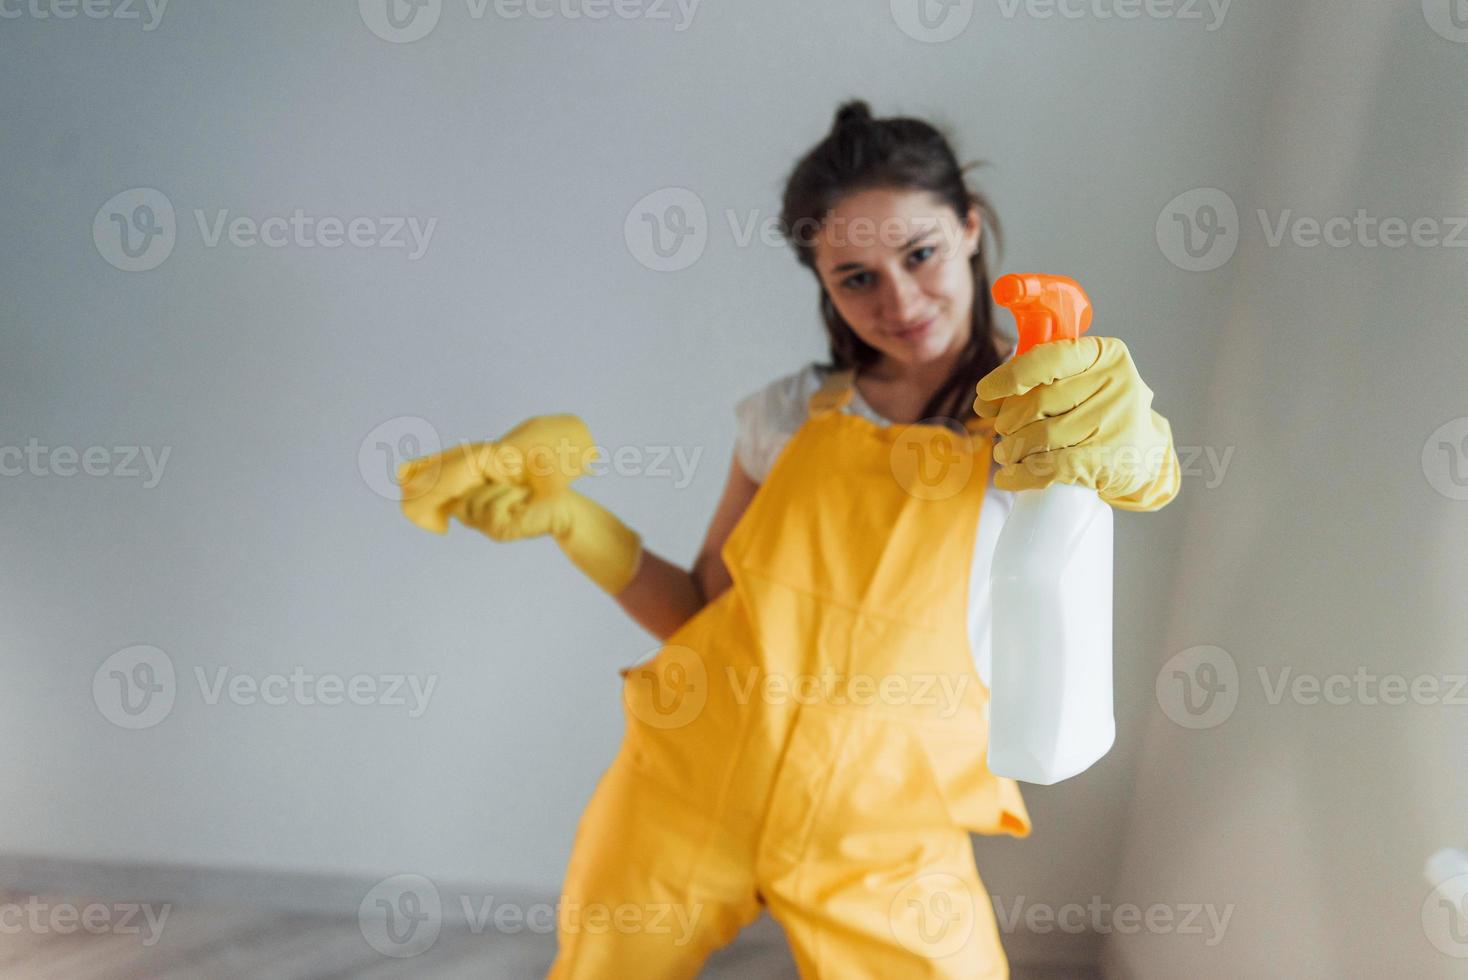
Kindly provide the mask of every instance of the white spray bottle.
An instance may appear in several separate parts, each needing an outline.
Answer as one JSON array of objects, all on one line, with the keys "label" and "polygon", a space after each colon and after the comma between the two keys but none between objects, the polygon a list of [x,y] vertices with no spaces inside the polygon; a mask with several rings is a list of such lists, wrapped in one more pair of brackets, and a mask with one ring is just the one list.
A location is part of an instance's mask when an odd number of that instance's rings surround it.
[{"label": "white spray bottle", "polygon": [[[1052,784],[1081,773],[1108,752],[1115,739],[1112,693],[1112,512],[1091,488],[1055,482],[1043,490],[1020,491],[998,537],[992,564],[992,648],[988,766],[992,773],[1031,783]],[[1066,277],[1034,273],[1002,276],[993,286],[994,301],[1015,313],[1019,337],[1016,357],[1039,343],[1072,343],[1090,326],[1092,307],[1078,283]]]}]

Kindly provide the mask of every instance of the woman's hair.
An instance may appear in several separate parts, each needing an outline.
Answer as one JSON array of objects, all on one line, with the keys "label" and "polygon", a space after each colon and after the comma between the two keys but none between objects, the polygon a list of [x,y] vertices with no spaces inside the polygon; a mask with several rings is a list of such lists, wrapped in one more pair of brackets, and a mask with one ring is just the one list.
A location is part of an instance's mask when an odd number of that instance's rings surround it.
[{"label": "woman's hair", "polygon": [[[781,227],[785,238],[795,248],[797,259],[820,279],[815,267],[815,232],[840,200],[856,192],[878,188],[928,191],[951,207],[962,224],[971,206],[978,206],[985,228],[976,254],[969,259],[974,282],[971,334],[951,374],[924,406],[921,418],[965,419],[971,416],[976,383],[1002,362],[992,340],[993,314],[985,242],[999,239],[999,223],[986,199],[966,186],[963,172],[984,162],[960,166],[945,135],[925,121],[906,117],[873,118],[865,100],[850,100],[839,107],[830,132],[798,162],[787,181],[782,204]],[[818,305],[828,335],[831,363],[821,366],[828,371],[867,366],[877,361],[882,353],[859,338],[838,312],[823,284]]]}]

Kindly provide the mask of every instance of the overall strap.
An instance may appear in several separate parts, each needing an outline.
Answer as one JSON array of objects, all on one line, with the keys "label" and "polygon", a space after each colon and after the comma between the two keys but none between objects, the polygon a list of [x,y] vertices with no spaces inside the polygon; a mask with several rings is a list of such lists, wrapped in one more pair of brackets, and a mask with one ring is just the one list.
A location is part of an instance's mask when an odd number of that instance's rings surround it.
[{"label": "overall strap", "polygon": [[821,385],[808,399],[808,412],[811,417],[830,411],[839,411],[849,403],[853,395],[855,368],[849,368],[830,373],[823,381]]}]

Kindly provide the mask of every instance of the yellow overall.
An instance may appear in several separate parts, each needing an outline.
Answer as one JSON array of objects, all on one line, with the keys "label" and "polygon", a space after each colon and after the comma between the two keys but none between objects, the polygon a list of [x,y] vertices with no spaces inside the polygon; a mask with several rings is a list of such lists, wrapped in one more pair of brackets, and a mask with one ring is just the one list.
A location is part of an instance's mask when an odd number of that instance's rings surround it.
[{"label": "yellow overall", "polygon": [[972,550],[993,447],[991,424],[975,416],[962,432],[937,425],[884,426],[839,410],[851,396],[852,373],[833,373],[811,398],[809,417],[791,438],[721,551],[734,585],[679,627],[649,662],[622,670],[626,731],[619,752],[599,783],[578,825],[558,912],[559,951],[549,977],[605,980],[689,978],[765,906],[786,932],[802,978],[1003,978],[1009,975],[989,897],[978,875],[968,832],[1028,836],[1031,824],[1016,783],[986,769],[988,693],[975,671],[966,623]]}]

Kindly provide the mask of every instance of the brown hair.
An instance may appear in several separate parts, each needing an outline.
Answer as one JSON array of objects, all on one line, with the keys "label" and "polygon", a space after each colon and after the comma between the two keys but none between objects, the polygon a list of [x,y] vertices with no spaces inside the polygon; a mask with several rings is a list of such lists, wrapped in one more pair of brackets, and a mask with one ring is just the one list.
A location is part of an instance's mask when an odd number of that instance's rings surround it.
[{"label": "brown hair", "polygon": [[[795,248],[797,259],[816,275],[813,233],[843,197],[859,191],[881,188],[927,190],[951,207],[963,223],[971,206],[977,206],[986,228],[970,261],[974,282],[971,334],[952,373],[923,407],[921,418],[970,419],[977,382],[1002,362],[992,338],[993,314],[985,242],[999,239],[999,221],[984,196],[967,188],[963,172],[984,162],[960,166],[945,135],[926,121],[905,117],[874,119],[865,100],[849,100],[839,107],[828,135],[801,158],[786,182],[780,223],[785,239]],[[876,362],[882,353],[860,339],[840,315],[822,283],[818,307],[828,336],[831,362],[821,366],[828,371],[863,367]]]}]

